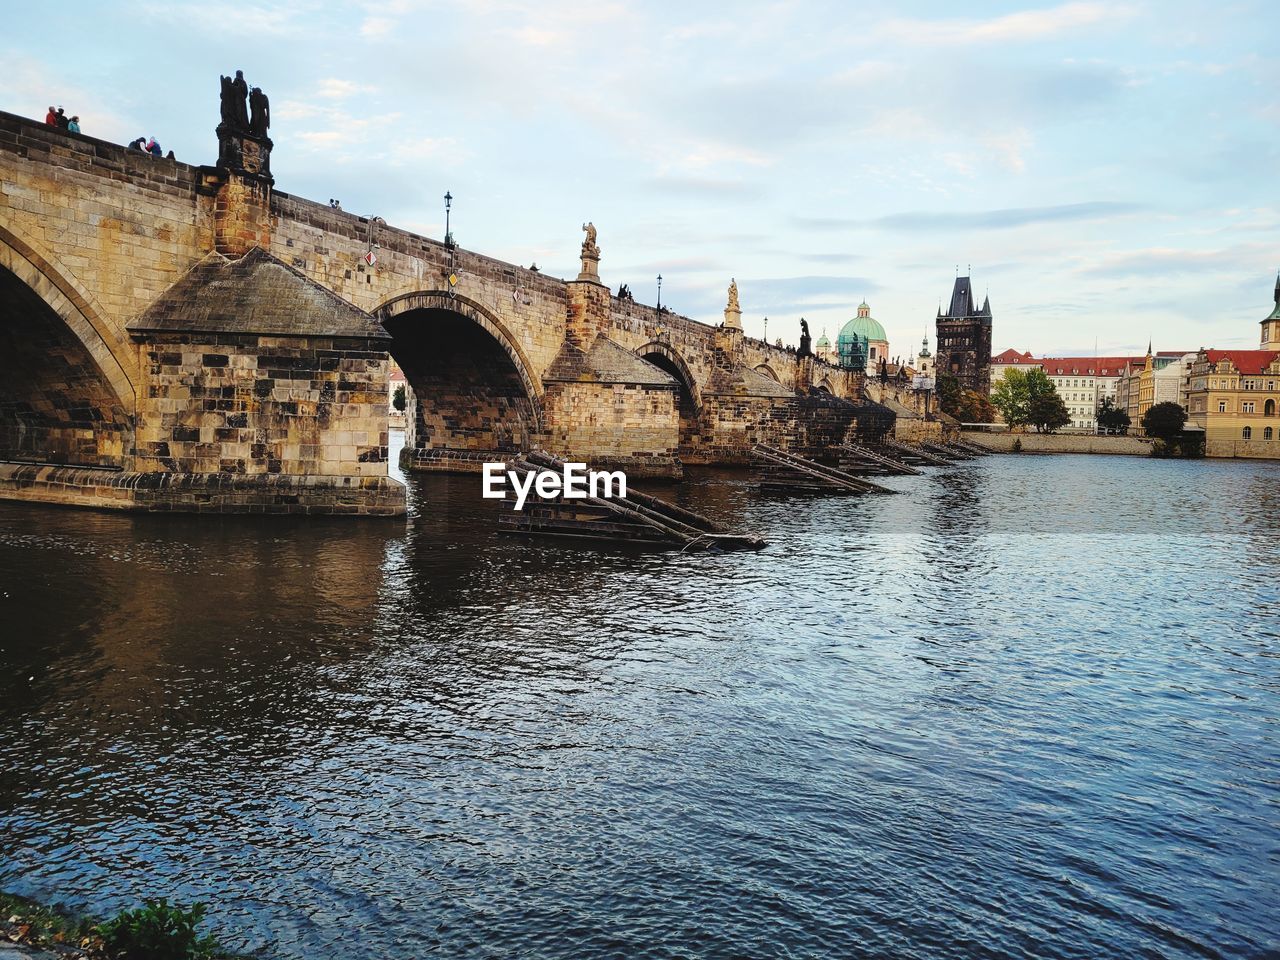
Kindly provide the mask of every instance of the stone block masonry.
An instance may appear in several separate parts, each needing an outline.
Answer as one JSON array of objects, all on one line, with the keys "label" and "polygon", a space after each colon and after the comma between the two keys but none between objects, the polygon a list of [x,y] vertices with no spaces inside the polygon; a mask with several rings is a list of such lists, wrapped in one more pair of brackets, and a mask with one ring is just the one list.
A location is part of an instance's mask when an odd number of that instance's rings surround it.
[{"label": "stone block masonry", "polygon": [[387,473],[388,446],[387,355],[360,342],[325,338],[300,339],[236,334],[215,335],[152,333],[140,347],[145,365],[145,391],[138,401],[136,470],[202,474],[376,477]]}]

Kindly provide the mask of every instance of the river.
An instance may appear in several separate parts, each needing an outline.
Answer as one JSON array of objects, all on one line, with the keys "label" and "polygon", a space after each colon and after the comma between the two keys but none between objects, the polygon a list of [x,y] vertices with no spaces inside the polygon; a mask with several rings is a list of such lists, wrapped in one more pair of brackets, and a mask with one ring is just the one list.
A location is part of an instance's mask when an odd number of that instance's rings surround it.
[{"label": "river", "polygon": [[208,903],[212,926],[231,946],[281,958],[362,957],[1236,957],[1280,952],[1280,466],[1255,463],[1029,455],[993,457],[891,481],[896,497],[769,499],[752,491],[748,474],[701,471],[680,487],[647,487],[769,540],[766,551],[720,555],[619,551],[500,536],[476,476],[411,479],[409,520],[129,516],[0,503],[0,888],[104,915],[153,895]]}]

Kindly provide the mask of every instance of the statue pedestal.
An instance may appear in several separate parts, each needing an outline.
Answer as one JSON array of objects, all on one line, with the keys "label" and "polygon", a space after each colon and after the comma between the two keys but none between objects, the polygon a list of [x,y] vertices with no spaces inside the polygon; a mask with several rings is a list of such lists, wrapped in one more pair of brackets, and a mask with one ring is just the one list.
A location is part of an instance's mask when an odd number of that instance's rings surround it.
[{"label": "statue pedestal", "polygon": [[219,145],[218,167],[240,174],[258,177],[273,185],[274,179],[270,171],[270,155],[273,143],[269,137],[261,137],[231,126],[224,122],[216,128]]},{"label": "statue pedestal", "polygon": [[576,280],[600,283],[598,271],[599,254],[584,251],[582,255],[581,265],[581,271]]}]

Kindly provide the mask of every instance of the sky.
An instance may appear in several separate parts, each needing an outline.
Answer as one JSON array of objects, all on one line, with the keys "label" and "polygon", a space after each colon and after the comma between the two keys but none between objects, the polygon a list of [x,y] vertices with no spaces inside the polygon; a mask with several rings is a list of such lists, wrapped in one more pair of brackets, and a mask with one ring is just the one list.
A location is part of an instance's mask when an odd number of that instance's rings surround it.
[{"label": "sky", "polygon": [[576,276],[583,220],[598,227],[602,281],[652,304],[662,274],[662,303],[697,320],[720,322],[729,280],[737,279],[747,333],[797,341],[800,316],[833,339],[864,297],[889,334],[891,354],[915,351],[959,271],[992,300],[995,353],[1011,346],[1041,355],[1133,354],[1155,349],[1255,347],[1280,264],[1280,3],[1167,0],[1048,3],[667,2],[426,0],[230,2],[19,3],[3,0],[6,29],[0,37],[0,110],[41,118],[51,102],[79,115],[84,133],[119,142],[150,134],[187,163],[215,162],[220,75],[239,69],[270,97],[277,188],[441,239],[446,190],[454,196],[451,227],[461,246],[562,277]]}]

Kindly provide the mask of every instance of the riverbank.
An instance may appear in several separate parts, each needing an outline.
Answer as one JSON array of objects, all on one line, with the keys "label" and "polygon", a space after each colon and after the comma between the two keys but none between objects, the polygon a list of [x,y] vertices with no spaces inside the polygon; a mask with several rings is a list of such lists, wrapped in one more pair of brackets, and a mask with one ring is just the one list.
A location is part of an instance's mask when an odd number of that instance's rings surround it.
[{"label": "riverbank", "polygon": [[212,936],[197,937],[194,929],[203,917],[203,908],[187,910],[149,904],[137,911],[126,911],[110,921],[101,921],[69,911],[60,905],[49,905],[0,890],[0,957],[17,956],[34,960],[143,960],[165,950],[197,960],[247,960],[245,956],[228,953]]},{"label": "riverbank", "polygon": [[962,433],[962,439],[997,452],[1014,452],[1014,444],[1020,441],[1020,452],[1031,453],[1067,453],[1151,456],[1151,442],[1148,438],[1131,436],[1100,436],[1073,434],[1005,433],[967,432]]}]

